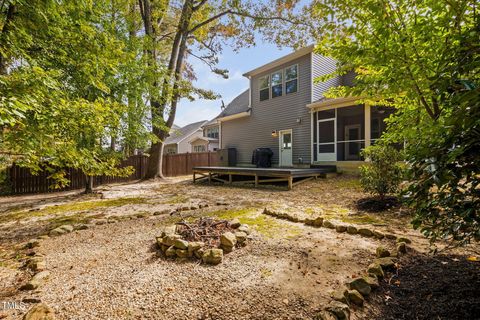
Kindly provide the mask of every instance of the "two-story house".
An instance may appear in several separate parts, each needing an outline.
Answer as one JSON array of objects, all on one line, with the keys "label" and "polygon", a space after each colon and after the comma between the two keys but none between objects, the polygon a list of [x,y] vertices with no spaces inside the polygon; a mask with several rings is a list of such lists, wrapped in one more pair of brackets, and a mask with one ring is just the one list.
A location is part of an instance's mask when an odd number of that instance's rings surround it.
[{"label": "two-story house", "polygon": [[199,152],[216,151],[219,147],[219,125],[216,118],[203,124],[202,129],[202,135],[193,137],[189,142],[192,147],[192,152]]},{"label": "two-story house", "polygon": [[242,93],[232,101],[218,117],[220,137],[220,148],[236,148],[239,165],[250,165],[253,149],[261,147],[269,147],[273,152],[273,165],[283,167],[304,167],[314,164],[337,165],[341,170],[358,166],[361,162],[360,150],[377,140],[385,128],[384,119],[390,115],[391,110],[381,107],[365,105],[357,105],[358,98],[353,97],[330,99],[324,97],[325,91],[334,86],[353,86],[354,74],[352,73],[323,82],[314,81],[317,77],[332,73],[337,66],[336,61],[313,52],[314,46],[308,46],[244,74],[250,81],[249,89]]},{"label": "two-story house", "polygon": [[179,126],[172,127],[169,137],[165,139],[164,146],[164,154],[175,154],[195,152],[201,152],[199,151],[194,151],[198,149],[189,142],[197,138],[203,137],[203,127],[208,121],[205,120],[189,124],[183,127],[177,127]]}]

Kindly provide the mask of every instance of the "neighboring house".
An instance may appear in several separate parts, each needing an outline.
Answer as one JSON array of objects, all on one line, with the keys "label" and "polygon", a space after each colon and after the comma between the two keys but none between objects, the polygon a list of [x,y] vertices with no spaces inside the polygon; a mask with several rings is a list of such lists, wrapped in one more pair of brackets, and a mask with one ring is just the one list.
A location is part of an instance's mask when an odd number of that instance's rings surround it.
[{"label": "neighboring house", "polygon": [[273,152],[273,162],[274,166],[297,167],[309,166],[313,164],[336,164],[339,168],[357,166],[361,163],[360,150],[377,140],[385,128],[384,120],[392,112],[387,108],[365,105],[355,105],[356,98],[325,99],[324,92],[334,86],[353,85],[354,76],[353,72],[343,76],[338,76],[325,82],[315,82],[314,78],[331,73],[336,69],[336,60],[318,55],[313,52],[313,46],[309,46],[248,72],[244,74],[250,81],[250,88],[234,99],[218,117],[220,137],[220,148],[236,148],[239,165],[250,165],[253,149],[260,147],[270,147]]},{"label": "neighboring house", "polygon": [[205,123],[202,127],[203,132],[201,137],[198,136],[194,137],[189,141],[192,147],[192,152],[199,152],[216,151],[219,147],[219,125],[216,118]]},{"label": "neighboring house", "polygon": [[202,126],[208,121],[204,120],[199,122],[194,123],[181,127],[172,128],[170,135],[165,141],[164,150],[164,154],[175,154],[192,152],[192,146],[190,143],[191,140],[199,137],[203,137],[203,133]]}]

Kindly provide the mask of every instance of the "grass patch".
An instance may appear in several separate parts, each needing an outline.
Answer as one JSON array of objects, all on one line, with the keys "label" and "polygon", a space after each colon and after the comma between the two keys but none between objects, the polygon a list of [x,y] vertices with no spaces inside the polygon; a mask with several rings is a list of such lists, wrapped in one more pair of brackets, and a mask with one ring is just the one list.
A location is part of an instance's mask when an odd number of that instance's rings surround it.
[{"label": "grass patch", "polygon": [[56,215],[65,213],[89,210],[111,207],[119,207],[131,204],[142,204],[147,202],[145,197],[125,197],[124,198],[79,202],[68,203],[55,206],[49,206],[42,209],[33,211],[25,210],[2,214],[0,216],[0,224],[14,220],[19,220],[34,217],[39,217],[51,215]]},{"label": "grass patch", "polygon": [[190,199],[190,198],[183,195],[176,195],[171,198],[162,202],[162,204],[179,204],[188,202]]},{"label": "grass patch", "polygon": [[49,219],[48,220],[51,224],[53,229],[54,228],[55,228],[62,225],[69,224],[73,225],[74,224],[85,224],[89,223],[92,219],[102,218],[106,216],[104,214],[88,215],[87,215],[83,213],[76,213],[78,214],[74,214],[65,216],[56,216]]},{"label": "grass patch", "polygon": [[363,215],[353,215],[340,217],[340,220],[347,223],[360,224],[381,224],[385,223],[384,221],[370,215],[366,215],[362,214]]},{"label": "grass patch", "polygon": [[242,224],[246,224],[268,238],[293,238],[301,234],[301,229],[294,225],[290,225],[271,217],[261,214],[259,210],[255,208],[244,208],[242,209],[219,210],[208,213],[206,215],[218,217],[220,219],[230,220],[237,218]]},{"label": "grass patch", "polygon": [[358,178],[352,178],[354,177],[347,179],[338,179],[334,180],[334,183],[336,187],[346,189],[350,189],[361,190],[362,188],[360,181]]},{"label": "grass patch", "polygon": [[262,268],[260,271],[261,275],[261,278],[267,278],[272,276],[273,274],[272,270],[266,268]]},{"label": "grass patch", "polygon": [[[224,210],[219,210],[203,213],[202,216],[209,216],[224,220],[230,220],[237,218],[242,224],[246,224],[264,236],[270,238],[286,238],[288,239],[296,237],[302,233],[302,229],[297,226],[262,214],[260,209],[250,207],[248,208]],[[156,225],[161,226],[177,223],[183,218],[179,216],[170,216],[163,220]],[[196,214],[190,215],[185,214],[184,219],[189,222],[193,222],[201,216]]]}]

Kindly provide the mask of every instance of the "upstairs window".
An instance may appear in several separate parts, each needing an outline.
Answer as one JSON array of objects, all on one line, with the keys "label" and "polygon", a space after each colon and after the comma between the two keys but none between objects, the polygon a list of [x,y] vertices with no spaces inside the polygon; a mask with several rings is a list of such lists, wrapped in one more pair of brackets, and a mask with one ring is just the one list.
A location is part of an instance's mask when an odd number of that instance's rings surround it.
[{"label": "upstairs window", "polygon": [[272,98],[279,97],[277,96],[282,96],[283,90],[283,72],[281,71],[280,71],[273,73],[271,76],[271,82],[272,94]]},{"label": "upstairs window", "polygon": [[219,138],[219,129],[218,127],[214,127],[212,128],[208,128],[207,131],[207,137],[217,139]]},{"label": "upstairs window", "polygon": [[298,68],[297,64],[289,67],[288,66],[285,70],[285,88],[286,94],[288,94],[297,92],[298,86]]},{"label": "upstairs window", "polygon": [[269,76],[265,76],[259,79],[260,98],[260,101],[268,100],[270,96],[270,78]]}]

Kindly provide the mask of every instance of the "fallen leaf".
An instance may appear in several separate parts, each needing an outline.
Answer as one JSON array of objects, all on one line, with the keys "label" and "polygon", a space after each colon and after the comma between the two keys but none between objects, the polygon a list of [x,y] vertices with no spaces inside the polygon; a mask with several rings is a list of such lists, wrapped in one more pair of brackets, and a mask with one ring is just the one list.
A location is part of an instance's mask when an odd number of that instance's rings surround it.
[{"label": "fallen leaf", "polygon": [[469,261],[473,261],[472,262],[478,261],[478,258],[475,256],[470,256],[466,259]]},{"label": "fallen leaf", "polygon": [[453,258],[452,260],[456,262],[461,261],[457,258]]}]

